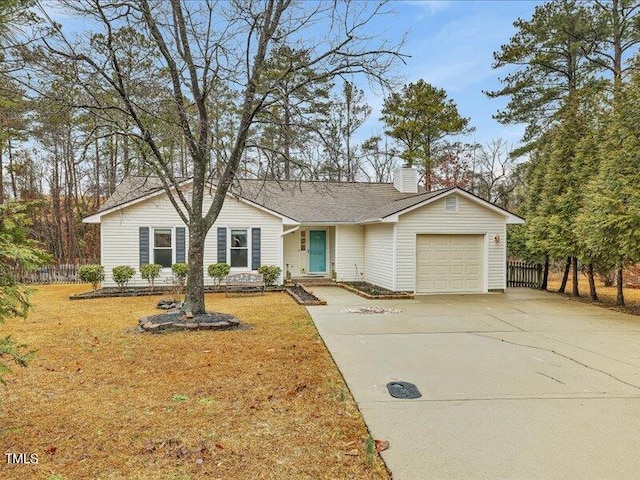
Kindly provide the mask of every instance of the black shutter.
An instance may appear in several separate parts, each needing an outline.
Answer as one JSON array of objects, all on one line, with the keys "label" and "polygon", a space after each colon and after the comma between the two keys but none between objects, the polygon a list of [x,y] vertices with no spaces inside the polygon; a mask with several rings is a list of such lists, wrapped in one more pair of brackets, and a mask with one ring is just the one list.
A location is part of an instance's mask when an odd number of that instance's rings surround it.
[{"label": "black shutter", "polygon": [[252,270],[257,270],[261,265],[261,228],[251,228],[252,240],[251,265]]},{"label": "black shutter", "polygon": [[149,264],[149,227],[139,227],[139,258],[140,266],[144,265]]},{"label": "black shutter", "polygon": [[227,263],[226,252],[227,229],[224,227],[219,227],[217,230],[217,250],[218,248],[217,261],[219,263]]},{"label": "black shutter", "polygon": [[176,227],[176,263],[186,263],[185,232],[185,227]]}]

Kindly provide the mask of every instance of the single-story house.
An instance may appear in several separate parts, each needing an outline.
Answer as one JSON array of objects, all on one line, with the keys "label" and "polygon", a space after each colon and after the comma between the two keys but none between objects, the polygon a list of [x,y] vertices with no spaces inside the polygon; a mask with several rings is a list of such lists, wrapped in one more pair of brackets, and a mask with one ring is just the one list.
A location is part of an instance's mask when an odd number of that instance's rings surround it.
[{"label": "single-story house", "polygon": [[[260,265],[279,265],[282,269],[282,280],[287,273],[293,278],[322,277],[339,281],[365,281],[395,291],[406,291],[418,294],[503,291],[506,287],[506,224],[523,224],[523,219],[458,187],[428,192],[418,190],[416,169],[404,167],[394,171],[394,183],[336,183],[330,182],[237,180],[231,189],[216,221],[206,239],[204,258],[205,282],[214,283],[206,274],[207,265],[219,262],[229,263],[232,272],[255,271]],[[125,179],[98,212],[84,219],[84,223],[99,223],[101,227],[101,262],[107,274],[103,286],[115,286],[110,270],[116,265],[131,265],[138,271],[128,285],[142,286],[147,284],[139,275],[139,266],[146,263],[163,264],[162,278],[156,283],[171,282],[171,263],[187,261],[188,239],[186,228],[157,178],[131,176]],[[188,193],[190,179],[184,179],[181,187]]]}]

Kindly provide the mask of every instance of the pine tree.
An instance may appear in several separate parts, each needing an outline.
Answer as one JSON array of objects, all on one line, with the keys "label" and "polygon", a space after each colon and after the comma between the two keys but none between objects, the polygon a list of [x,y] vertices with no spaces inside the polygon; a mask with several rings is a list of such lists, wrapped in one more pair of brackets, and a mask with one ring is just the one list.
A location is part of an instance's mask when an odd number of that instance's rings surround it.
[{"label": "pine tree", "polygon": [[584,244],[592,257],[617,265],[617,304],[621,306],[625,304],[623,289],[622,268],[627,263],[635,263],[640,261],[640,208],[640,155],[640,139],[637,134],[637,126],[640,122],[640,75],[636,74],[628,86],[623,86],[615,101],[614,107],[604,131],[604,139],[599,150],[600,160],[598,176],[591,181],[585,204],[579,218],[580,229]]},{"label": "pine tree", "polygon": [[446,90],[437,88],[422,80],[404,86],[401,92],[392,93],[385,101],[382,112],[382,119],[388,127],[387,134],[394,139],[404,148],[400,156],[408,166],[419,165],[424,169],[425,184],[428,191],[432,188],[432,172],[436,158],[437,149],[443,139],[449,136],[472,133],[473,128],[469,127],[469,118],[462,117],[459,113],[455,102],[447,97]]}]

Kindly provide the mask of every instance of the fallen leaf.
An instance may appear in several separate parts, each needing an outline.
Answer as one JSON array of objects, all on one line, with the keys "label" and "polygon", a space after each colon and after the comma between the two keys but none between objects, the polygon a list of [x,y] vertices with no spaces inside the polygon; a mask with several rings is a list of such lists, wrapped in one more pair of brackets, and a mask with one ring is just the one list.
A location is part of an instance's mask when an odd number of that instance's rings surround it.
[{"label": "fallen leaf", "polygon": [[294,396],[300,393],[305,389],[307,388],[307,385],[303,383],[301,383],[296,386],[294,390],[290,391],[287,395],[290,396]]},{"label": "fallen leaf", "polygon": [[346,452],[345,451],[345,455],[354,456],[358,456],[360,452],[359,451],[358,449],[353,449]]},{"label": "fallen leaf", "polygon": [[215,447],[219,449],[224,449],[224,448],[221,444],[217,443],[216,442]]},{"label": "fallen leaf", "polygon": [[45,451],[47,454],[52,455],[56,452],[57,448],[58,447],[52,446],[50,446],[46,448]]},{"label": "fallen leaf", "polygon": [[381,440],[375,439],[377,440],[374,440],[376,452],[379,453],[388,449],[390,445],[388,440]]}]

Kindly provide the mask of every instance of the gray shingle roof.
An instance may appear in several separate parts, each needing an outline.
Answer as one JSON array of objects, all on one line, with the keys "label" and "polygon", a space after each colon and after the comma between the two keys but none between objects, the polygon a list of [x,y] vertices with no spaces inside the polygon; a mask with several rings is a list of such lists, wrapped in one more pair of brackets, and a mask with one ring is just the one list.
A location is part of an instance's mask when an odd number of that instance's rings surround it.
[{"label": "gray shingle roof", "polygon": [[[451,189],[413,194],[400,193],[389,183],[347,183],[303,181],[270,181],[239,179],[235,183],[230,192],[301,223],[358,223],[377,220],[396,213]],[[112,196],[104,203],[97,214],[163,189],[159,178],[130,176],[126,178],[116,189]]]}]

